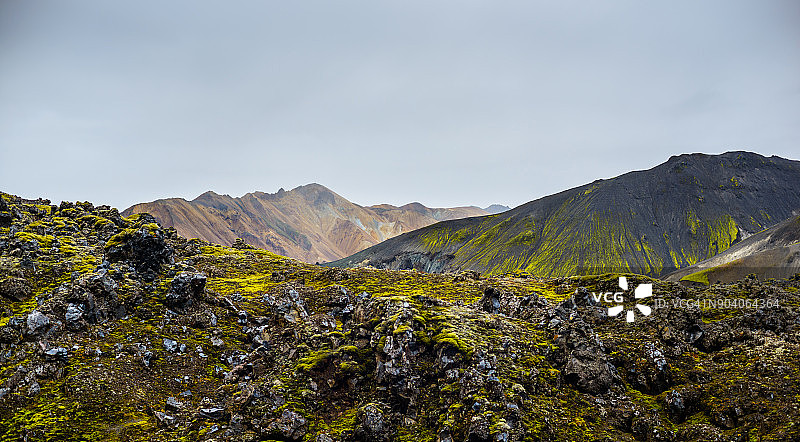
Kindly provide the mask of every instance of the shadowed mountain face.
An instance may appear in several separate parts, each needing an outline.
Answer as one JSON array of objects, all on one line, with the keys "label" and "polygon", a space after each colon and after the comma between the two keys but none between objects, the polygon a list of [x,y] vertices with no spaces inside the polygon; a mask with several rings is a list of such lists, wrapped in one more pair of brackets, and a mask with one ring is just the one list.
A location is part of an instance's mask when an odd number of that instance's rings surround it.
[{"label": "shadowed mountain face", "polygon": [[770,228],[749,237],[720,254],[691,266],[668,275],[665,279],[669,281],[685,281],[706,284],[717,282],[727,283],[741,279],[753,273],[762,279],[775,278],[789,278],[800,271],[800,216],[795,216]]},{"label": "shadowed mountain face", "polygon": [[536,200],[497,215],[444,222],[397,237],[331,264],[340,267],[366,265],[395,269],[418,269],[433,272],[470,269],[493,274],[522,271],[541,276],[561,276],[619,271],[659,276],[693,264],[722,252],[738,241],[791,216],[800,206],[800,162],[743,152],[730,152],[720,155],[689,154],[672,157],[665,163],[648,170],[631,172],[612,179],[601,180]]},{"label": "shadowed mountain face", "polygon": [[191,201],[178,198],[164,199],[135,205],[122,212],[126,216],[136,213],[151,213],[161,225],[175,227],[180,235],[230,246],[238,238],[242,238],[248,244],[308,262],[324,262],[341,258],[400,234],[444,220],[488,214],[478,207],[428,208],[416,202],[399,207],[386,204],[369,207],[356,205],[321,185],[310,184],[287,191],[281,190],[274,194],[259,192],[249,193],[239,198],[208,192]]}]

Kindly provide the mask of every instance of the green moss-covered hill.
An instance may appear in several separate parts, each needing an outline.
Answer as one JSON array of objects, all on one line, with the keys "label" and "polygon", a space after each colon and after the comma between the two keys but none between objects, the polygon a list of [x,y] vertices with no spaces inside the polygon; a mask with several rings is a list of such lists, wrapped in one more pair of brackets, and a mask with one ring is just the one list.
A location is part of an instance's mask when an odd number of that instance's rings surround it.
[{"label": "green moss-covered hill", "polygon": [[713,282],[729,282],[739,280],[750,274],[755,274],[762,278],[786,278],[800,272],[800,216],[795,216],[747,238],[720,254],[668,275],[664,279],[672,281],[685,281],[707,285]]},{"label": "green moss-covered hill", "polygon": [[[0,200],[0,441],[82,440],[351,441],[784,441],[800,439],[799,280],[763,281],[749,280],[700,290],[654,281],[653,314],[629,324],[594,302],[591,292],[616,289],[619,275],[550,279],[483,277],[475,273],[425,274],[414,271],[327,268],[309,265],[238,243],[229,248],[180,237],[145,214],[122,218],[115,209],[83,203],[52,205],[46,200],[28,201],[2,193]],[[656,308],[656,301],[720,298],[771,301],[749,309],[724,309],[693,306]],[[650,280],[644,276],[626,275],[631,285]]]},{"label": "green moss-covered hill", "polygon": [[794,210],[800,209],[800,162],[745,152],[730,152],[720,155],[693,154],[677,156],[652,169],[628,173],[612,179],[598,181],[533,201],[509,211],[496,215],[443,222],[396,237],[331,264],[342,267],[370,265],[379,268],[424,270],[429,272],[474,270],[490,274],[525,272],[540,276],[564,276],[621,271],[660,276],[718,254],[745,237],[792,216]]}]

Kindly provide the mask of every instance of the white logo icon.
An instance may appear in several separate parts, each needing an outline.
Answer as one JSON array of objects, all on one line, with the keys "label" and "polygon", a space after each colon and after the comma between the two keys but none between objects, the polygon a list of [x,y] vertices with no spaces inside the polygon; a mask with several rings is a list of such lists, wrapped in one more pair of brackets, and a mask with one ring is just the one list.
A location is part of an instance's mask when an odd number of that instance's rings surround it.
[{"label": "white logo icon", "polygon": [[[652,295],[652,284],[639,284],[634,291],[634,298],[637,300],[653,296]],[[608,315],[614,317],[621,313],[625,308],[622,304],[608,308]],[[644,316],[648,316],[652,313],[652,309],[649,306],[637,303],[635,306]],[[619,277],[619,287],[624,291],[628,291],[628,285],[626,277]],[[635,309],[629,309],[626,313],[626,321],[629,323],[634,321],[635,315]],[[613,299],[617,300],[616,295]],[[621,296],[619,302],[621,302]]]}]

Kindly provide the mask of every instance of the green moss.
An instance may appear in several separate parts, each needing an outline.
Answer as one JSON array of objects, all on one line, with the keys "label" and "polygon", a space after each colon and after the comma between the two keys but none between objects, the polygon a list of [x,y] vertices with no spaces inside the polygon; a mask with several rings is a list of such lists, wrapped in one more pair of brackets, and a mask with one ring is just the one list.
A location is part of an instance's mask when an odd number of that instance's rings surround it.
[{"label": "green moss", "polygon": [[271,288],[279,285],[269,277],[264,275],[258,275],[239,278],[215,278],[207,283],[207,287],[219,293],[226,295],[236,293],[247,296],[260,295],[269,292]]},{"label": "green moss", "polygon": [[41,440],[73,440],[100,441],[117,439],[142,438],[155,429],[155,422],[144,413],[128,409],[122,404],[105,400],[102,396],[92,397],[69,397],[60,390],[61,383],[55,381],[43,385],[40,393],[26,408],[19,410],[14,414],[3,418],[4,428],[0,428],[0,439],[5,440],[17,440],[27,433],[38,436]]},{"label": "green moss", "polygon": [[330,436],[338,439],[343,432],[352,431],[357,427],[357,420],[358,408],[351,408],[345,410],[337,411],[332,409],[332,413],[328,414],[329,418],[327,422],[322,419],[317,420],[313,422],[310,427],[314,432],[324,432],[329,434]]},{"label": "green moss", "polygon": [[435,335],[431,340],[434,344],[451,346],[463,354],[469,356],[473,353],[474,347],[470,346],[467,342],[460,338],[454,331],[449,330],[445,330]]},{"label": "green moss", "polygon": [[655,397],[641,392],[631,387],[630,385],[626,384],[626,394],[636,403],[646,408],[662,411],[663,407],[662,406]]},{"label": "green moss", "polygon": [[138,225],[138,224],[133,227],[125,229],[110,238],[106,244],[106,248],[109,248],[121,245],[125,243],[135,234],[140,231],[143,231],[150,235],[154,235],[160,227],[155,223],[146,223],[148,224]]},{"label": "green moss", "polygon": [[97,230],[101,230],[103,228],[107,226],[114,226],[114,223],[107,219],[102,217],[90,214],[86,214],[79,217],[78,221],[85,225],[88,225]]},{"label": "green moss", "polygon": [[471,229],[464,229],[453,231],[446,227],[437,227],[435,226],[423,234],[419,238],[427,251],[436,251],[441,250],[455,244],[461,243],[469,239],[471,235]]},{"label": "green moss", "polygon": [[209,244],[200,247],[201,251],[204,256],[225,257],[230,256],[243,256],[245,251],[238,249],[234,249],[225,247],[218,245],[213,244]]},{"label": "green moss", "polygon": [[412,327],[408,325],[402,325],[400,326],[395,328],[393,332],[394,335],[399,335],[404,333],[407,331],[413,331]]},{"label": "green moss", "polygon": [[536,233],[531,230],[525,230],[514,237],[505,244],[509,246],[521,245],[525,245],[533,243],[536,239]]},{"label": "green moss", "polygon": [[47,248],[51,247],[54,239],[53,235],[41,235],[24,231],[13,234],[17,240],[28,242],[35,241],[39,244],[40,248]]},{"label": "green moss", "polygon": [[[356,347],[351,345],[346,345],[333,350],[325,350],[315,351],[308,355],[299,359],[296,365],[296,369],[301,372],[307,373],[320,370],[322,369],[334,359],[339,357],[348,356],[358,358],[362,356],[362,351]],[[356,365],[347,365],[348,368],[358,368],[357,362],[352,363]],[[346,363],[353,361],[344,361]]]},{"label": "green moss", "polygon": [[701,283],[706,285],[710,285],[708,278],[708,273],[714,269],[712,268],[708,268],[685,276],[681,278],[681,281],[687,281]]}]

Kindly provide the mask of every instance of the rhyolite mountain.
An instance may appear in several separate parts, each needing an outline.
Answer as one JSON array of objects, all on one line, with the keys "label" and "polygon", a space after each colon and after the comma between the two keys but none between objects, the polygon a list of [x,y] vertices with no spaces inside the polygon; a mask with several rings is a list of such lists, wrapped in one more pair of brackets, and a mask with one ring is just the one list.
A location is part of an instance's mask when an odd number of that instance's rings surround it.
[{"label": "rhyolite mountain", "polygon": [[364,207],[356,205],[320,184],[308,184],[288,191],[280,190],[276,193],[253,192],[237,198],[208,191],[191,201],[180,198],[163,199],[134,205],[122,213],[126,216],[136,213],[150,213],[163,226],[175,228],[180,235],[190,238],[198,238],[224,245],[232,245],[239,237],[247,244],[310,263],[331,261],[345,257],[397,235],[444,220],[483,215],[489,213],[477,207],[429,208],[419,203],[412,203],[399,207],[386,204]]},{"label": "rhyolite mountain", "polygon": [[690,154],[674,156],[664,163],[648,170],[630,172],[611,179],[604,179],[535,200],[500,214],[438,223],[388,240],[329,265],[343,267],[370,265],[378,268],[415,269],[432,272],[470,269],[491,274],[525,272],[540,276],[561,276],[610,272],[630,272],[656,276],[662,276],[723,252],[738,241],[790,217],[800,208],[800,162],[746,152],[728,152],[720,155]]},{"label": "rhyolite mountain", "polygon": [[761,279],[776,278],[789,278],[800,271],[800,216],[795,216],[745,239],[720,254],[670,274],[665,279],[669,281],[685,281],[706,284],[719,282],[726,283],[742,279],[751,274]]}]

